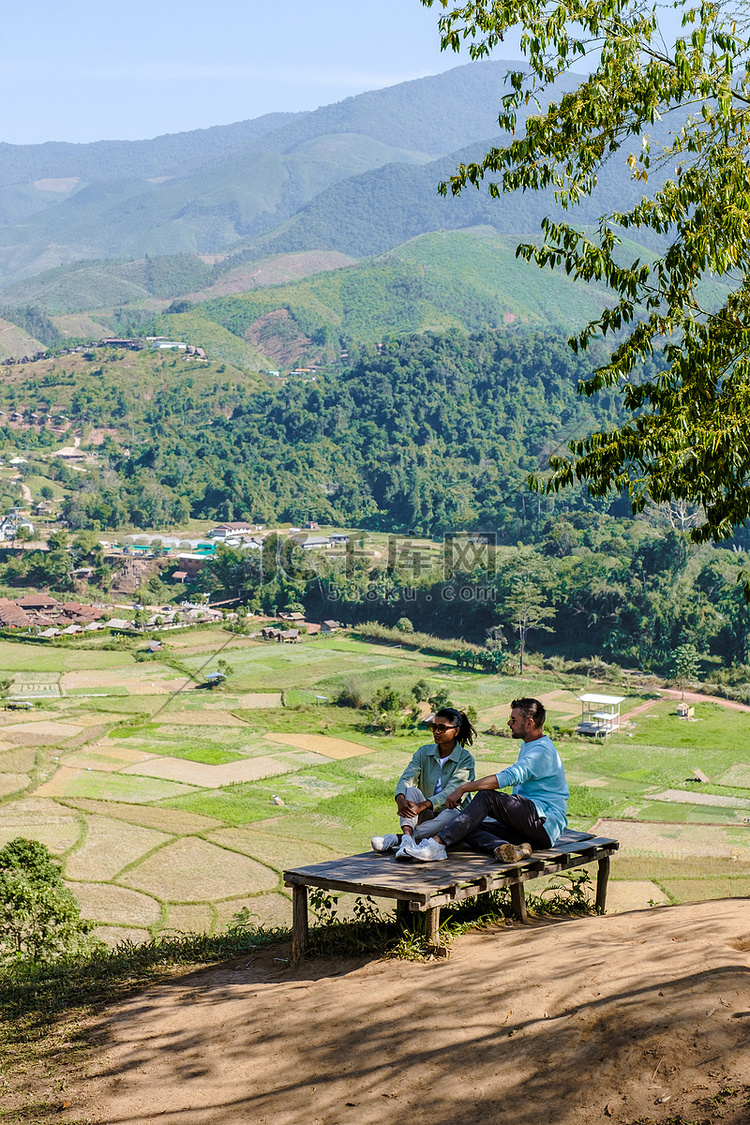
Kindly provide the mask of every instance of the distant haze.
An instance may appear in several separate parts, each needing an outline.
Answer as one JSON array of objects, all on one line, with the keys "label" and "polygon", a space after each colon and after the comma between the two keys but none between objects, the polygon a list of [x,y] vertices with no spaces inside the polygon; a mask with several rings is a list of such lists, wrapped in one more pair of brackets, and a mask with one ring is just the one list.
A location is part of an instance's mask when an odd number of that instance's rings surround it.
[{"label": "distant haze", "polygon": [[211,6],[191,0],[134,0],[124,8],[91,0],[38,0],[33,4],[6,5],[3,20],[3,117],[0,123],[0,141],[30,145],[51,140],[87,142],[103,139],[140,139],[254,118],[269,112],[310,110],[364,91],[439,72],[469,60],[467,55],[440,54],[436,9],[427,10],[416,0],[286,0],[272,5],[254,0],[223,0]]}]

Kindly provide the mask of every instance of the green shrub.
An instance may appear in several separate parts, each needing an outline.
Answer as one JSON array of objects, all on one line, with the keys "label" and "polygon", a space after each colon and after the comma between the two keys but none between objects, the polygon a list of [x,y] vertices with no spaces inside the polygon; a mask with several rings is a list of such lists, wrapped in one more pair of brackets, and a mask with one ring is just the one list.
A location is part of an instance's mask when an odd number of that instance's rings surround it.
[{"label": "green shrub", "polygon": [[78,902],[62,881],[61,872],[47,848],[39,842],[18,837],[0,849],[0,962],[16,961],[43,963],[63,954],[75,953],[93,945],[90,935],[96,924],[82,919]]},{"label": "green shrub", "polygon": [[357,709],[366,709],[369,705],[369,700],[367,692],[361,681],[354,677],[349,677],[345,681],[334,700],[335,704],[342,707],[349,707]]},{"label": "green shrub", "polygon": [[429,634],[415,631],[408,634],[397,628],[391,628],[376,622],[368,622],[355,627],[354,635],[367,639],[394,643],[442,656],[451,656],[457,647],[478,653],[484,651],[480,646],[469,644],[458,638],[442,638]]}]

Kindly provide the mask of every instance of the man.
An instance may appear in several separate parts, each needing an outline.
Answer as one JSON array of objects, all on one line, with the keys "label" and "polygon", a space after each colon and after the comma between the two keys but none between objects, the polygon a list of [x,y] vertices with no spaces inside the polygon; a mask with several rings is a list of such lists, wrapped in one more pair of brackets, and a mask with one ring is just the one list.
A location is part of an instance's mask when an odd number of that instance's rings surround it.
[{"label": "man", "polygon": [[[399,853],[400,857],[424,861],[447,859],[446,848],[464,840],[473,848],[493,855],[503,863],[517,862],[532,854],[532,850],[551,848],[567,825],[566,810],[569,794],[562,762],[553,743],[544,733],[545,707],[533,697],[513,700],[508,724],[513,738],[522,741],[517,761],[511,766],[475,781],[464,782],[446,798],[446,807],[455,809],[466,793],[477,791],[477,795],[455,819],[437,835],[421,842],[405,841]],[[496,791],[512,785],[511,795]]]}]

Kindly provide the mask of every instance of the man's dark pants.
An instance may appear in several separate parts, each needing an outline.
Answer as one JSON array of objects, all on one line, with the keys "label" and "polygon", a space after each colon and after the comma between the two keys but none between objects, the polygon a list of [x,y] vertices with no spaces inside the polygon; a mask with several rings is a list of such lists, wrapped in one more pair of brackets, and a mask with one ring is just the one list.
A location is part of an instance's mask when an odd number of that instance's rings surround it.
[{"label": "man's dark pants", "polygon": [[[525,797],[507,794],[496,790],[483,790],[478,792],[466,809],[440,832],[440,837],[448,848],[461,842],[478,851],[493,855],[496,847],[503,843],[519,844],[530,843],[534,849],[549,849],[551,843],[544,826],[545,820],[540,816],[533,802]],[[491,821],[485,822],[485,817],[493,817]]]}]

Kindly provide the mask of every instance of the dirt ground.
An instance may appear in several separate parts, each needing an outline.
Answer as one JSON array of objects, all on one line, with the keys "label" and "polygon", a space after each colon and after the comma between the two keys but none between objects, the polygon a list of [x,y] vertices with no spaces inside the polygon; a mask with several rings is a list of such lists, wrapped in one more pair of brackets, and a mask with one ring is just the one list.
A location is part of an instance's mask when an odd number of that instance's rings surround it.
[{"label": "dirt ground", "polygon": [[91,1120],[109,1125],[228,1125],[253,1121],[259,1125],[394,1125],[412,1120],[441,1125],[591,1125],[609,1120],[620,1123],[722,1121],[727,1125],[747,1125],[750,1108],[750,900],[729,900],[604,917],[550,922],[471,934],[456,941],[449,959],[413,964],[401,961],[309,961],[292,970],[284,946],[222,966],[177,977],[114,1008],[91,1029],[100,1044],[88,1073],[68,1085],[59,1120]]}]

